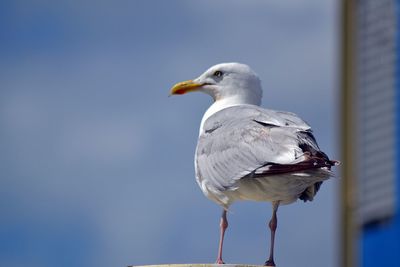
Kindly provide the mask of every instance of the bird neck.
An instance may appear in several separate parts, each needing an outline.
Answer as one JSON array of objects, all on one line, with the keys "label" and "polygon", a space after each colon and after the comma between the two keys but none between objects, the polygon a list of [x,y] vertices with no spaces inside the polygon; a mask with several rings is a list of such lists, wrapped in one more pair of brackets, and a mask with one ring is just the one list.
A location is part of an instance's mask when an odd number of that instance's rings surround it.
[{"label": "bird neck", "polygon": [[241,96],[231,96],[229,97],[225,97],[221,99],[216,100],[207,110],[203,116],[200,126],[200,129],[199,134],[201,134],[205,131],[203,130],[206,120],[214,114],[223,109],[234,106],[239,105],[245,105],[247,104],[260,106],[261,102],[261,99],[259,98],[248,96],[249,97]]}]

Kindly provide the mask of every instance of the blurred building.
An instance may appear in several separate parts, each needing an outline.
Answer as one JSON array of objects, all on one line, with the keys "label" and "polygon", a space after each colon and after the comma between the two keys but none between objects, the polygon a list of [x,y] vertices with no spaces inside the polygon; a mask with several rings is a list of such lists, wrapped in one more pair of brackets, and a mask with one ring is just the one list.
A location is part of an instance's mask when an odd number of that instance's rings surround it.
[{"label": "blurred building", "polygon": [[398,170],[400,166],[399,154],[400,148],[400,60],[400,0],[342,0],[342,100],[342,159],[343,163],[342,184],[342,257],[342,266],[400,266],[400,174]]}]

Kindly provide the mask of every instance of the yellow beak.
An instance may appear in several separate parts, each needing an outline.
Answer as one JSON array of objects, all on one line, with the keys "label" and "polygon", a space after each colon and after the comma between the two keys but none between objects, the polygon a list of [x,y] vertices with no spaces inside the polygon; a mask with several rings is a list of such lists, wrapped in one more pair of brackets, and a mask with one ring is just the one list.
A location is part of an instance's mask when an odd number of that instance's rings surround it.
[{"label": "yellow beak", "polygon": [[197,91],[203,84],[196,83],[192,80],[187,80],[189,81],[184,81],[176,84],[171,88],[170,95],[181,95],[190,92]]}]

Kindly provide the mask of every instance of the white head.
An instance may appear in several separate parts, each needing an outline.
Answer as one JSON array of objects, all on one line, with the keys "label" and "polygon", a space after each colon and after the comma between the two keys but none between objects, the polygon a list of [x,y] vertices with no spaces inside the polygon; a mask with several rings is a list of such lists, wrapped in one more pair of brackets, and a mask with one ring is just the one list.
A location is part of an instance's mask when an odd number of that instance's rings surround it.
[{"label": "white head", "polygon": [[217,102],[221,101],[236,104],[250,104],[259,105],[261,104],[262,92],[260,80],[256,74],[247,65],[238,63],[223,63],[211,67],[196,79],[182,82],[175,85],[171,90],[171,95],[180,94],[184,94],[188,92],[198,91],[206,93],[213,97],[214,101]]}]

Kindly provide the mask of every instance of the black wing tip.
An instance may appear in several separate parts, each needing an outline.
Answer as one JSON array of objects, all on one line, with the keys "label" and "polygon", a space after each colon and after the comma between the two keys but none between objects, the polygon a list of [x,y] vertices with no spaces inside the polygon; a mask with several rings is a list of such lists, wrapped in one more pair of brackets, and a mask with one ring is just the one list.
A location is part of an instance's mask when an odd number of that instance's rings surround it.
[{"label": "black wing tip", "polygon": [[321,181],[314,183],[314,185],[312,185],[305,190],[299,197],[299,199],[304,201],[305,202],[309,201],[313,201],[313,200],[315,196],[319,190],[323,182]]}]

